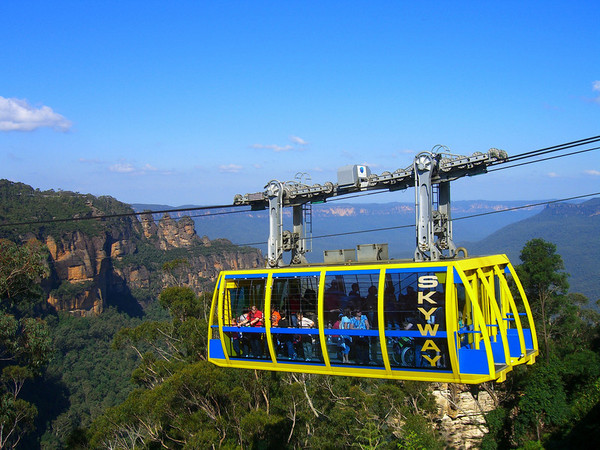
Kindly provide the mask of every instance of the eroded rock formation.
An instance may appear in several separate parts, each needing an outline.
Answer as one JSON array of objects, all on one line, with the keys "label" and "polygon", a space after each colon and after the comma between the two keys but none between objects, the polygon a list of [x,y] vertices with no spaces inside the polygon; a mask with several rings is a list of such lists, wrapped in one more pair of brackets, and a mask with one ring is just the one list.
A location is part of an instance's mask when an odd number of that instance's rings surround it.
[{"label": "eroded rock formation", "polygon": [[[206,289],[208,283],[216,278],[220,270],[259,267],[264,263],[260,251],[242,251],[225,240],[214,241],[220,248],[213,248],[213,241],[197,235],[192,219],[186,216],[176,221],[166,213],[156,224],[151,215],[142,215],[140,222],[134,219],[122,222],[101,235],[90,236],[78,231],[63,234],[59,237],[51,235],[44,239],[49,252],[53,279],[48,287],[48,303],[56,309],[79,315],[99,314],[110,304],[125,308],[139,306],[133,292],[148,291],[147,295],[155,295],[173,281],[161,271],[161,258],[168,260],[168,252],[177,249],[187,249],[185,273],[179,275],[184,283],[199,292]],[[155,252],[144,258],[144,252],[148,253],[151,248]]]}]

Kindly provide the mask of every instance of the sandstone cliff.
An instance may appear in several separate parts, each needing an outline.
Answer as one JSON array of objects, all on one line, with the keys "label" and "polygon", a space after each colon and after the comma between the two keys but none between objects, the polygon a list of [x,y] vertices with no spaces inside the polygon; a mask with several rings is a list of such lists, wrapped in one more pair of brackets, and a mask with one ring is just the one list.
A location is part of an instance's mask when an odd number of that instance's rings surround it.
[{"label": "sandstone cliff", "polygon": [[187,285],[200,292],[208,289],[220,270],[258,267],[263,265],[263,259],[259,250],[238,248],[226,240],[211,241],[206,237],[197,236],[192,218],[186,217],[174,221],[167,213],[156,223],[151,214],[142,216],[139,222],[134,218],[123,220],[101,233],[91,235],[78,231],[43,236],[42,239],[49,251],[52,277],[45,285],[49,304],[57,310],[79,315],[99,314],[110,305],[132,312],[139,312],[142,304],[152,300],[165,287],[174,282],[173,277],[162,270],[162,264],[175,258],[188,261],[179,271],[178,282]]}]

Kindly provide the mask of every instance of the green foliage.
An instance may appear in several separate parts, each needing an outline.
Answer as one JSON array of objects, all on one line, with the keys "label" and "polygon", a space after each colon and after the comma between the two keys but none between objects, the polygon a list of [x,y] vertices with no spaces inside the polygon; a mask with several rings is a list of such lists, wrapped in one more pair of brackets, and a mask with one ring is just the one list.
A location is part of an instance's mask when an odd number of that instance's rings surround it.
[{"label": "green foliage", "polygon": [[526,435],[526,429],[535,428],[537,441],[541,440],[543,434],[542,431],[544,426],[560,426],[567,420],[568,412],[567,398],[559,371],[555,364],[538,364],[526,381],[523,395],[519,402],[519,414],[515,425],[517,436]]},{"label": "green foliage", "polygon": [[564,266],[561,256],[556,253],[556,246],[541,239],[533,239],[526,244],[521,253],[522,264],[517,267],[517,271],[530,304],[537,330],[540,335],[543,346],[542,351],[548,361],[551,354],[550,342],[553,338],[555,328],[553,318],[557,315],[567,306],[566,293],[568,289],[567,274],[563,272]]},{"label": "green foliage", "polygon": [[[118,404],[124,401],[133,388],[129,381],[136,364],[136,357],[132,350],[127,348],[116,350],[111,348],[113,337],[122,328],[139,324],[140,319],[130,317],[110,307],[99,316],[85,317],[74,317],[63,312],[51,322],[50,335],[55,349],[43,379],[35,387],[35,396],[39,398],[40,417],[37,424],[38,429],[47,433],[40,438],[46,447],[61,447],[79,427],[86,427],[107,408]],[[44,386],[55,386],[50,392]]]},{"label": "green foliage", "polygon": [[0,239],[0,420],[0,448],[15,446],[20,442],[23,435],[31,429],[37,412],[34,406],[20,397],[25,382],[38,375],[47,363],[51,347],[47,324],[39,318],[29,317],[40,300],[37,284],[47,272],[44,253],[39,243],[32,241],[21,247],[7,240]]},{"label": "green foliage", "polygon": [[75,283],[71,283],[67,281],[63,281],[58,288],[51,291],[50,294],[54,297],[60,300],[67,299],[75,298],[92,288],[94,284],[93,281],[86,281]]},{"label": "green foliage", "polygon": [[33,305],[40,302],[41,291],[39,283],[43,277],[47,276],[49,272],[46,262],[46,255],[42,246],[37,240],[31,240],[22,246],[5,239],[0,239],[0,311],[10,312],[20,314],[31,314]]},{"label": "green foliage", "polygon": [[412,415],[407,417],[403,429],[402,437],[398,445],[398,449],[415,450],[433,450],[438,449],[440,450],[444,448],[443,444],[438,436],[434,433],[426,419],[419,415]]},{"label": "green foliage", "polygon": [[[96,197],[89,194],[83,194],[66,191],[56,191],[52,190],[40,191],[22,183],[16,183],[2,179],[0,183],[0,223],[12,223],[31,222],[56,219],[91,217],[95,215],[121,214],[134,212],[130,207],[108,196]],[[107,223],[114,224],[130,221],[132,218],[112,218],[107,222],[96,220],[88,220],[57,222],[42,224],[23,225],[10,228],[4,227],[0,228],[1,236],[17,240],[24,234],[33,232],[39,237],[45,237],[49,235],[58,235],[69,232],[79,232],[92,236],[98,235],[106,230]]]},{"label": "green foliage", "polygon": [[534,239],[525,245],[521,254],[523,263],[517,269],[531,307],[545,358],[526,370],[522,368],[513,372],[513,377],[499,387],[500,406],[486,416],[490,434],[483,439],[481,447],[486,449],[505,448],[519,445],[523,448],[563,448],[585,443],[580,436],[581,430],[590,435],[600,435],[600,420],[596,420],[600,409],[600,395],[596,384],[600,376],[600,357],[598,345],[598,334],[600,330],[600,315],[589,307],[588,299],[580,294],[567,293],[567,274],[563,272],[562,257],[556,253],[555,245],[540,239]]},{"label": "green foliage", "polygon": [[0,393],[0,430],[3,430],[0,434],[0,448],[16,447],[25,433],[33,429],[33,422],[37,412],[36,408],[32,404],[21,399],[16,398],[10,394],[6,393]]},{"label": "green foliage", "polygon": [[[140,363],[133,373],[133,379],[139,387],[120,405],[110,409],[90,425],[88,435],[90,447],[132,447],[207,448],[217,444],[225,448],[243,447],[262,448],[396,448],[399,441],[395,434],[406,436],[404,444],[417,443],[423,448],[442,448],[430,422],[423,415],[430,415],[435,409],[427,384],[360,379],[223,369],[206,362],[207,322],[199,317],[205,315],[208,305],[188,288],[172,287],[161,292],[159,303],[170,311],[171,321],[147,321],[134,328],[123,329],[116,335],[113,345],[117,348],[132,347],[140,357]],[[409,437],[411,432],[418,433],[418,439]]]}]

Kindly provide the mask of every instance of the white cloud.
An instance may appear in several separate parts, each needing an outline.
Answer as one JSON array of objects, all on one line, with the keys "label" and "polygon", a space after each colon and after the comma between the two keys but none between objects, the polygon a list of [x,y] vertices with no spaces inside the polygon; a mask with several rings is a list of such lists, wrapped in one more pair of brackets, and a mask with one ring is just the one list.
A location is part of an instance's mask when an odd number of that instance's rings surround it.
[{"label": "white cloud", "polygon": [[119,163],[112,165],[108,168],[111,172],[122,173],[131,173],[136,171],[135,167],[132,164],[128,163]]},{"label": "white cloud", "polygon": [[292,145],[288,145],[282,146],[272,144],[272,145],[255,144],[251,147],[257,149],[265,149],[272,150],[276,152],[280,152],[289,151],[293,149],[294,148]]},{"label": "white cloud", "polygon": [[224,173],[236,173],[240,172],[243,168],[243,166],[235,164],[230,164],[226,165],[223,165],[219,166],[219,172]]},{"label": "white cloud", "polygon": [[560,175],[555,172],[550,172],[546,175],[548,175],[548,177],[553,178],[558,178],[559,176]]},{"label": "white cloud", "polygon": [[596,176],[600,176],[600,171],[598,170],[585,170],[584,173],[588,175]]},{"label": "white cloud", "polygon": [[272,144],[268,145],[262,144],[253,144],[250,148],[258,149],[262,149],[271,150],[275,152],[300,151],[304,151],[306,147],[309,143],[303,139],[297,136],[292,135],[290,138],[294,145],[286,144],[288,145],[280,145]]},{"label": "white cloud", "polygon": [[[123,174],[140,175],[144,175],[148,172],[157,172],[160,170],[148,163],[142,165],[138,165],[127,162],[122,161],[117,163],[116,163],[109,166],[108,169],[111,172]],[[81,160],[80,158],[80,162],[90,163],[94,163],[96,161],[90,160]],[[168,171],[162,171],[161,174],[164,175],[168,175],[171,173]],[[99,160],[98,163],[102,163]]]},{"label": "white cloud", "polygon": [[308,142],[301,138],[297,136],[292,136],[294,135],[290,136],[290,140],[296,144],[303,146],[308,145]]},{"label": "white cloud", "polygon": [[5,98],[0,96],[0,131],[32,131],[44,127],[49,127],[59,131],[66,132],[71,128],[72,123],[60,114],[56,113],[48,106],[42,106],[38,108],[33,107],[25,100],[13,98]]}]

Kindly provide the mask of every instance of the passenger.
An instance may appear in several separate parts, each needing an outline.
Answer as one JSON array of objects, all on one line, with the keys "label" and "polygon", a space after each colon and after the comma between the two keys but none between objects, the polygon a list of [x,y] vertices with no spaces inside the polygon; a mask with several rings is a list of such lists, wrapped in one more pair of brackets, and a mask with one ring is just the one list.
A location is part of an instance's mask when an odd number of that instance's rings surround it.
[{"label": "passenger", "polygon": [[[356,336],[354,341],[356,350],[357,359],[360,364],[367,365],[369,362],[369,341],[367,336]],[[362,315],[362,312],[359,310],[354,312],[354,316],[351,323],[354,329],[369,330],[370,326],[367,317]]]},{"label": "passenger", "polygon": [[341,291],[338,285],[338,280],[332,280],[329,288],[325,291],[324,298],[324,303],[325,319],[332,322],[335,321],[340,312],[340,301],[343,293]]},{"label": "passenger", "polygon": [[[349,363],[349,355],[352,341],[352,337],[348,335],[340,335],[340,344],[342,356],[342,363]],[[340,320],[339,327],[342,330],[349,329],[353,329],[351,318],[351,314],[350,310],[346,309]]]},{"label": "passenger", "polygon": [[[248,326],[257,328],[264,326],[263,313],[255,306],[257,305],[252,305],[251,309],[247,316],[246,320],[239,325],[243,325],[248,324]],[[257,333],[248,333],[251,335],[249,337],[252,355],[253,357],[258,358],[262,357],[261,333],[255,332]]]},{"label": "passenger", "polygon": [[[246,321],[247,323],[248,314],[248,310],[243,310],[241,315],[238,317],[237,322],[238,325],[236,326],[245,326]],[[242,324],[243,323],[245,324]]]},{"label": "passenger", "polygon": [[398,304],[395,293],[395,288],[392,282],[387,282],[384,292],[384,301],[386,320],[386,325],[388,329],[400,329],[400,321],[398,315]]},{"label": "passenger", "polygon": [[[377,312],[378,304],[378,288],[373,285],[368,288],[368,295],[365,301],[363,311],[363,316],[364,314],[369,322],[370,329],[377,329],[378,325],[378,316]],[[379,361],[381,363],[378,350],[379,346],[379,339],[376,335],[369,338],[370,352],[370,362],[373,364]]]},{"label": "passenger", "polygon": [[404,322],[407,321],[414,321],[414,319],[418,314],[418,295],[416,291],[413,286],[409,285],[406,289],[406,294],[402,295],[400,293],[399,297],[400,320]]},{"label": "passenger", "polygon": [[308,288],[305,291],[303,298],[302,312],[305,314],[308,312],[316,313],[317,309],[317,296],[316,292],[312,289]]},{"label": "passenger", "polygon": [[[241,351],[240,355],[245,356],[243,357],[248,357],[250,353],[248,333],[244,333],[240,332],[239,335],[239,343]],[[237,318],[236,323],[238,327],[245,326],[245,327],[249,326],[247,321],[248,315],[249,310],[243,310],[241,315]]]},{"label": "passenger", "polygon": [[348,295],[349,301],[347,307],[354,311],[362,308],[362,299],[360,295],[360,292],[358,283],[353,283],[351,287],[351,291]]},{"label": "passenger", "polygon": [[[241,334],[243,333],[235,332],[230,332],[228,333],[227,333],[230,337],[232,341],[232,345],[235,352],[235,356],[241,357],[245,356],[243,350],[240,345],[241,343]],[[238,323],[236,318],[232,318],[231,321],[231,326],[238,326]]]},{"label": "passenger", "polygon": [[[309,361],[313,359],[313,336],[309,334],[302,334],[301,337],[302,346],[305,360]],[[302,312],[298,312],[297,314],[298,328],[314,328],[314,321],[304,316]]]},{"label": "passenger", "polygon": [[292,326],[297,328],[296,313],[301,311],[301,299],[299,294],[291,294],[288,299],[289,310],[291,314],[291,318]]},{"label": "passenger", "polygon": [[377,317],[378,295],[378,290],[376,286],[373,285],[368,288],[368,295],[365,302],[365,307],[362,312],[366,315],[372,328],[377,328]]},{"label": "passenger", "polygon": [[272,308],[271,319],[271,325],[275,327],[278,327],[278,323],[281,318],[281,314],[274,308]]},{"label": "passenger", "polygon": [[[294,348],[293,339],[293,334],[281,333],[279,335],[279,341],[285,346],[287,353],[288,358],[291,360],[297,359],[297,354]],[[279,328],[290,328],[290,323],[287,314],[284,312],[281,313],[281,318],[278,323],[279,323]]]}]

